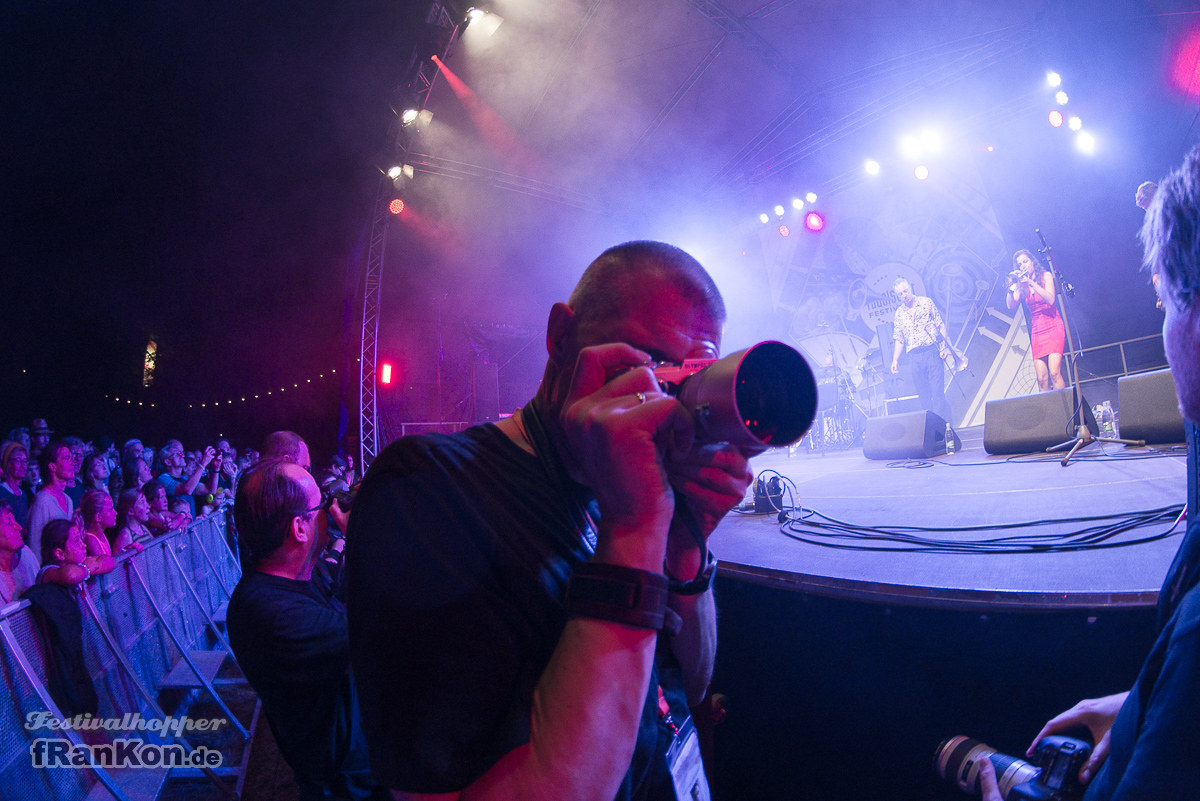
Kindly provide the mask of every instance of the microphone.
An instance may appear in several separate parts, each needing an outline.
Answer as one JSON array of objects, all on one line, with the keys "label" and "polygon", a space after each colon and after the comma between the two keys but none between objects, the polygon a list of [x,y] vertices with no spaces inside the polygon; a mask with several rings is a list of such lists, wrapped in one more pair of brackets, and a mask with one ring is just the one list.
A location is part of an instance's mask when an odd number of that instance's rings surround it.
[{"label": "microphone", "polygon": [[1041,242],[1043,249],[1048,249],[1049,247],[1044,236],[1040,230],[1040,228],[1036,228],[1035,231]]}]

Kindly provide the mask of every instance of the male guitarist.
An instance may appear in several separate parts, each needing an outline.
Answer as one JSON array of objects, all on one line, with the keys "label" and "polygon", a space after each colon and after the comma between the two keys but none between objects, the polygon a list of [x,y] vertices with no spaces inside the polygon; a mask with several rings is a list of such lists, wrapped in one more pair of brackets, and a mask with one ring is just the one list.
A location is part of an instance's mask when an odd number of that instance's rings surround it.
[{"label": "male guitarist", "polygon": [[892,284],[901,304],[896,310],[894,321],[894,352],[891,368],[892,373],[899,373],[899,357],[907,351],[912,371],[913,382],[921,407],[934,412],[949,423],[949,409],[945,398],[944,365],[939,349],[940,342],[949,341],[945,325],[933,301],[927,297],[914,295],[907,279],[899,278]]}]

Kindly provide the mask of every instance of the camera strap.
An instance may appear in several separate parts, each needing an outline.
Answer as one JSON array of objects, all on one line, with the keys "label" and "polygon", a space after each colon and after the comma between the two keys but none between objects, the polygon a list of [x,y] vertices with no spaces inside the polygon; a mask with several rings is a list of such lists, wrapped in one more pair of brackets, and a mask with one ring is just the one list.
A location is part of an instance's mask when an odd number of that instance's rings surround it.
[{"label": "camera strap", "polygon": [[578,535],[588,543],[590,550],[594,552],[597,544],[596,531],[588,506],[592,502],[590,490],[571,478],[547,430],[541,401],[536,395],[520,411],[522,426],[547,479],[552,483],[557,494],[568,501],[565,505],[572,525]]}]

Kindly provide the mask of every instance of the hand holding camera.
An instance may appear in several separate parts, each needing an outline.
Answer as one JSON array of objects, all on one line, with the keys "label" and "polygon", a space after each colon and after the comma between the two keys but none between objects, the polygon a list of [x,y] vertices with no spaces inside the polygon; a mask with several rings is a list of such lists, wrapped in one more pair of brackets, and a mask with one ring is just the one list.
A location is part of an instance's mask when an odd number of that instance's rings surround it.
[{"label": "hand holding camera", "polygon": [[[604,530],[596,553],[600,559],[656,572],[662,569],[666,534],[674,509],[674,497],[664,466],[665,443],[679,436],[690,440],[690,428],[676,401],[663,393],[649,367],[650,355],[625,344],[614,343],[581,349],[560,413],[560,421],[573,457],[575,478],[590,486],[600,506]],[[662,536],[651,542],[647,532],[658,531]]]}]

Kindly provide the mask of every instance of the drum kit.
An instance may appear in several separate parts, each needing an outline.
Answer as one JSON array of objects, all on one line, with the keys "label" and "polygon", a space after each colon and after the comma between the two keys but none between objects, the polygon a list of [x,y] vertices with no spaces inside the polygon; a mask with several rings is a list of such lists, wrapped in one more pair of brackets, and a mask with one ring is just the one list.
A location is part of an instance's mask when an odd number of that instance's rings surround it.
[{"label": "drum kit", "polygon": [[818,399],[817,414],[811,427],[799,445],[815,452],[846,449],[861,446],[867,418],[881,413],[886,401],[882,358],[880,348],[872,347],[852,367],[847,370],[830,363],[814,369],[817,380]]}]

